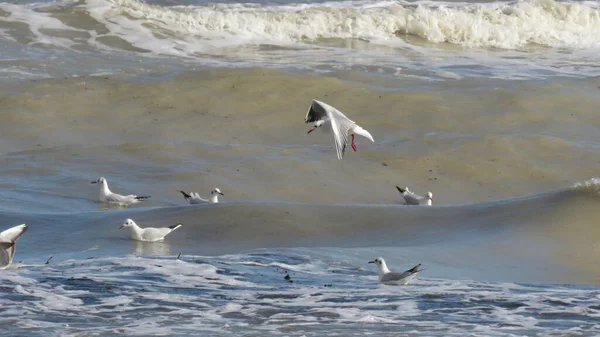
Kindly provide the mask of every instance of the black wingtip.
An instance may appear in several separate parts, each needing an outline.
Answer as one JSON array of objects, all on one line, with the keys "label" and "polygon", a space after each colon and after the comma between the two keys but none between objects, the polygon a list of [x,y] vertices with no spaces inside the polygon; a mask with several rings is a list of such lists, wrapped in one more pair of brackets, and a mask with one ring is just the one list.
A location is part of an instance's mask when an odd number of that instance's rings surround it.
[{"label": "black wingtip", "polygon": [[305,119],[305,123],[312,123],[317,121],[323,118],[323,112],[317,111],[316,108],[323,110],[323,109],[318,102],[314,99],[313,99],[309,108],[307,115]]},{"label": "black wingtip", "polygon": [[191,196],[192,195],[188,194],[182,190],[178,190],[186,199],[191,198]]},{"label": "black wingtip", "polygon": [[136,196],[135,199],[138,200],[142,200],[140,201],[146,200],[150,198],[150,196]]},{"label": "black wingtip", "polygon": [[415,266],[409,270],[407,270],[411,273],[415,273],[420,271],[419,268],[421,267],[421,263],[419,263],[419,264]]},{"label": "black wingtip", "polygon": [[396,186],[397,190],[402,194],[406,192],[406,190],[398,186]]},{"label": "black wingtip", "polygon": [[173,230],[174,230],[180,227],[181,225],[182,227],[182,223],[178,223],[178,224],[170,226],[168,227]]}]

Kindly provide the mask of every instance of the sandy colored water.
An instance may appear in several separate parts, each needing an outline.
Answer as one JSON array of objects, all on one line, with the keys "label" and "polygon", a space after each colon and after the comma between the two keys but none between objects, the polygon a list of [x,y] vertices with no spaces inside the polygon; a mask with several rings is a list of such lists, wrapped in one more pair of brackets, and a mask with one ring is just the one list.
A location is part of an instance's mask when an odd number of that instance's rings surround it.
[{"label": "sandy colored water", "polygon": [[[596,175],[598,166],[596,137],[600,123],[596,109],[600,102],[598,80],[570,82],[518,83],[503,87],[470,81],[436,84],[421,89],[408,86],[406,90],[383,91],[370,84],[321,76],[292,74],[274,70],[256,69],[245,70],[213,69],[146,81],[136,81],[115,77],[89,77],[32,81],[13,86],[1,95],[0,126],[3,140],[0,149],[3,153],[25,151],[22,155],[68,162],[83,169],[92,160],[105,167],[95,167],[109,176],[116,171],[124,178],[130,175],[148,175],[165,190],[155,198],[164,201],[177,197],[175,189],[187,186],[208,191],[214,184],[229,192],[229,200],[245,200],[350,203],[393,203],[399,199],[394,185],[407,186],[420,193],[433,191],[435,204],[469,203],[522,196],[563,188]],[[302,123],[311,98],[320,99],[338,108],[374,135],[375,143],[357,138],[358,153],[348,151],[343,162],[336,160],[331,135],[318,132],[306,135],[310,126]],[[168,170],[158,174],[152,167]]]}]

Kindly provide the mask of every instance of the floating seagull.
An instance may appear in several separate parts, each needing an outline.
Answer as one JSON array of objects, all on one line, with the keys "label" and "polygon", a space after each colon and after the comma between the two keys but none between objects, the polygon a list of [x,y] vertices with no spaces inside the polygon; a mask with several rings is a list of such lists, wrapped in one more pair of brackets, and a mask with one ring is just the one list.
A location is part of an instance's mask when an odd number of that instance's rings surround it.
[{"label": "floating seagull", "polygon": [[131,228],[131,238],[138,241],[153,242],[162,240],[169,234],[183,225],[180,223],[169,227],[155,228],[150,227],[144,228],[140,228],[132,219],[128,219],[121,225],[120,229],[127,228],[125,227]]},{"label": "floating seagull", "polygon": [[224,196],[224,194],[218,189],[220,188],[214,188],[211,192],[211,196],[209,199],[205,199],[201,197],[198,193],[194,192],[190,192],[189,194],[181,190],[178,190],[190,204],[216,203],[218,203],[218,195],[220,195]]},{"label": "floating seagull", "polygon": [[16,226],[4,231],[0,232],[0,269],[6,269],[11,267],[16,250],[16,241],[22,234],[26,232],[28,228],[26,224],[21,224],[23,225]]},{"label": "floating seagull", "polygon": [[128,206],[132,204],[137,203],[141,201],[147,200],[151,196],[145,196],[129,195],[125,196],[114,193],[110,191],[107,181],[104,177],[100,177],[97,181],[91,181],[92,184],[100,183],[100,201],[105,203],[116,204],[123,206]]},{"label": "floating seagull", "polygon": [[406,205],[424,205],[431,206],[432,204],[432,193],[427,191],[427,195],[425,197],[421,196],[418,195],[408,189],[408,187],[402,188],[396,186],[401,195],[404,199],[406,203]]},{"label": "floating seagull", "polygon": [[325,127],[325,131],[333,130],[336,149],[338,159],[342,160],[344,155],[345,149],[348,143],[348,136],[351,135],[351,145],[354,151],[357,151],[354,139],[355,134],[365,137],[374,142],[374,139],[368,131],[359,126],[353,121],[349,119],[341,112],[335,108],[327,104],[313,99],[305,118],[305,123],[314,123],[314,128],[308,131],[308,134],[320,127]]},{"label": "floating seagull", "polygon": [[388,268],[384,259],[380,257],[368,262],[377,264],[380,283],[388,284],[405,285],[409,284],[411,281],[420,271],[421,263],[408,270],[401,273],[395,272],[391,272]]}]

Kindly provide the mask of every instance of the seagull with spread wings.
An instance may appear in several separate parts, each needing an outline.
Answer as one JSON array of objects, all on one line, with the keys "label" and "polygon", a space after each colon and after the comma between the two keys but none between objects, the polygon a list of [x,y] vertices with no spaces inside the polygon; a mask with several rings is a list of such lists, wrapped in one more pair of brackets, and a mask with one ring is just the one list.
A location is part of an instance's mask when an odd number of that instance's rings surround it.
[{"label": "seagull with spread wings", "polygon": [[344,114],[337,109],[327,104],[317,100],[313,100],[305,118],[305,123],[314,123],[314,128],[307,132],[310,133],[318,128],[323,128],[327,131],[331,130],[333,131],[336,150],[338,159],[342,160],[350,137],[351,137],[351,146],[356,153],[357,150],[354,139],[356,134],[364,137],[374,142],[374,140],[370,133],[345,116]]}]

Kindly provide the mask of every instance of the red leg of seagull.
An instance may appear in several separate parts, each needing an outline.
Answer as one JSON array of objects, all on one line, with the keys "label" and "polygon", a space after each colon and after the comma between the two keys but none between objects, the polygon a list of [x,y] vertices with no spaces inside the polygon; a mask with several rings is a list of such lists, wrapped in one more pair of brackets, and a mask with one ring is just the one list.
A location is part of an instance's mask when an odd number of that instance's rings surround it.
[{"label": "red leg of seagull", "polygon": [[357,150],[354,140],[354,136],[356,135],[352,134],[352,141],[351,145],[354,151],[356,152]]}]

